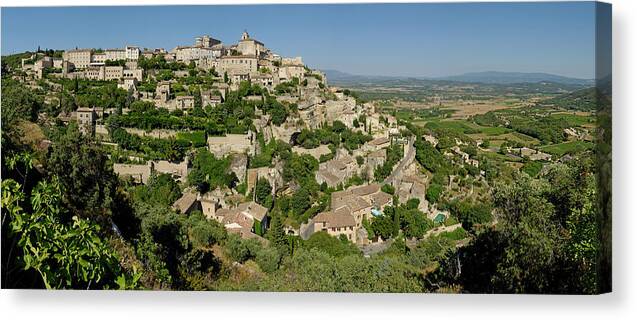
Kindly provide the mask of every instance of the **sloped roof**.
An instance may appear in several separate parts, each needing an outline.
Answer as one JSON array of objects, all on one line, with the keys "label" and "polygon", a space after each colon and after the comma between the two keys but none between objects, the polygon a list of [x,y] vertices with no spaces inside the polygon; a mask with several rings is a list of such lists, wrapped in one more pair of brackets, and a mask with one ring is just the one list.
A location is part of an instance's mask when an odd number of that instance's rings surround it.
[{"label": "sloped roof", "polygon": [[237,207],[238,211],[249,214],[250,215],[255,219],[259,221],[263,220],[267,213],[267,208],[264,207],[257,203],[253,201],[242,203]]},{"label": "sloped roof", "polygon": [[381,188],[380,184],[376,183],[375,183],[367,185],[356,187],[350,189],[352,193],[359,196],[368,195],[379,191]]},{"label": "sloped roof", "polygon": [[197,194],[193,192],[186,192],[177,200],[175,202],[172,206],[173,209],[178,210],[183,213],[185,213],[197,200]]},{"label": "sloped roof", "polygon": [[390,141],[389,138],[385,137],[382,137],[375,139],[369,142],[370,145],[380,145],[391,142]]},{"label": "sloped roof", "polygon": [[372,200],[374,205],[384,205],[388,203],[392,200],[392,196],[386,193],[381,191],[381,192],[376,193],[371,196]]},{"label": "sloped roof", "polygon": [[356,224],[354,217],[350,214],[338,212],[322,212],[315,217],[314,220],[315,223],[320,223],[324,222],[328,225],[326,226],[332,228],[335,227],[344,227],[355,226]]},{"label": "sloped roof", "polygon": [[246,228],[249,230],[251,229],[254,222],[254,219],[250,216],[239,211],[235,211],[223,217],[222,223],[228,228],[239,226],[242,228]]},{"label": "sloped roof", "polygon": [[338,184],[340,181],[340,179],[336,176],[327,170],[320,169],[317,173],[318,175],[322,176],[324,180],[329,183],[329,184],[334,185]]}]

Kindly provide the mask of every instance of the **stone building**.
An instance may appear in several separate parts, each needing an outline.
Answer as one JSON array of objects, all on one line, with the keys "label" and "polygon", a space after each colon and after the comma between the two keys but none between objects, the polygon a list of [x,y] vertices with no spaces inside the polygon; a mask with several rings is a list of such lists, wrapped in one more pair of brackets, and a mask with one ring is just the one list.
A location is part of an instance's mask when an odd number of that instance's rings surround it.
[{"label": "stone building", "polygon": [[235,49],[242,55],[260,57],[266,53],[265,45],[261,42],[251,38],[247,31],[244,31],[240,40]]},{"label": "stone building", "polygon": [[170,87],[170,82],[165,81],[157,84],[156,89],[155,95],[156,99],[162,102],[167,102],[170,98],[171,94]]},{"label": "stone building", "polygon": [[81,132],[87,134],[92,134],[95,127],[95,123],[97,116],[93,108],[78,108],[76,112],[77,121]]},{"label": "stone building", "polygon": [[348,154],[344,154],[336,157],[336,158],[320,164],[319,169],[315,175],[315,178],[318,184],[326,183],[327,186],[331,187],[335,187],[346,182],[350,178],[356,174],[358,170],[358,166],[356,160]]},{"label": "stone building", "polygon": [[189,214],[194,211],[201,210],[201,205],[198,199],[197,193],[191,190],[186,190],[180,198],[173,203],[172,208],[179,213],[185,214]]},{"label": "stone building", "polygon": [[126,60],[127,58],[127,53],[125,49],[107,49],[103,51],[105,55],[105,60],[117,61],[118,60]]},{"label": "stone building", "polygon": [[126,78],[129,77],[135,78],[138,81],[143,81],[143,69],[139,68],[133,68],[131,69],[123,69],[122,73],[122,77]]},{"label": "stone building", "polygon": [[74,50],[68,50],[63,53],[63,59],[68,62],[72,63],[75,68],[81,68],[79,69],[87,68],[92,61],[91,57],[92,57],[92,49],[76,49]]},{"label": "stone building", "polygon": [[178,46],[172,51],[175,53],[175,57],[177,61],[189,62],[197,60],[206,59],[213,60],[221,56],[221,48],[215,48],[191,46]]},{"label": "stone building", "polygon": [[175,100],[175,108],[177,109],[184,110],[193,109],[194,107],[194,103],[195,101],[193,96],[177,96]]},{"label": "stone building", "polygon": [[314,232],[318,232],[323,231],[334,237],[338,237],[343,234],[349,241],[356,242],[356,233],[358,229],[353,216],[349,214],[341,212],[321,212],[313,220],[313,228]]},{"label": "stone building", "polygon": [[269,223],[268,213],[266,208],[253,201],[240,203],[237,207],[228,209],[226,208],[217,209],[213,218],[214,219],[221,222],[227,230],[229,232],[238,234],[243,238],[251,238],[255,236],[260,236],[264,234],[268,227]]},{"label": "stone building", "polygon": [[258,58],[254,55],[239,55],[237,56],[222,56],[219,61],[219,68],[218,72],[222,74],[226,72],[228,73],[245,74],[256,73],[258,69]]},{"label": "stone building", "polygon": [[205,107],[209,105],[213,107],[221,103],[222,99],[221,95],[214,94],[212,90],[203,90],[202,92],[201,90],[201,95],[202,107]]},{"label": "stone building", "polygon": [[139,47],[133,46],[126,46],[125,49],[126,60],[138,60],[140,55],[140,51]]},{"label": "stone building", "polygon": [[204,35],[199,37],[195,38],[195,46],[208,48],[217,45],[221,44],[221,41],[213,38],[208,35]]}]

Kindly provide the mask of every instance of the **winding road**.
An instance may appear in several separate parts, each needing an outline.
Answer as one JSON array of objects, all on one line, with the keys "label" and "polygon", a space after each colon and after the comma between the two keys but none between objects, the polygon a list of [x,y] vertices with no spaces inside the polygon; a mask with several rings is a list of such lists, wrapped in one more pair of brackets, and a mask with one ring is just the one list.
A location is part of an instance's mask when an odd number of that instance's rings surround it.
[{"label": "winding road", "polygon": [[385,184],[390,184],[395,187],[398,187],[398,184],[402,178],[402,174],[406,167],[410,165],[415,159],[415,149],[414,144],[415,140],[415,136],[411,136],[409,142],[408,150],[407,152],[392,172],[384,181]]}]

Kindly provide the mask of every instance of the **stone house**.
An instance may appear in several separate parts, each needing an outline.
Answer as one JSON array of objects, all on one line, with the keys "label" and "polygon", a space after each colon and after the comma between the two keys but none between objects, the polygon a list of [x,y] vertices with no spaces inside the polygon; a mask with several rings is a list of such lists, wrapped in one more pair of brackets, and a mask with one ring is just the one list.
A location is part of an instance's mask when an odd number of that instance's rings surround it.
[{"label": "stone house", "polygon": [[390,139],[387,137],[380,137],[366,143],[363,147],[363,150],[368,151],[377,151],[388,147],[392,144],[391,143]]},{"label": "stone house", "polygon": [[96,122],[97,115],[94,108],[87,108],[83,107],[77,109],[76,114],[78,124],[81,132],[87,134],[92,134],[94,130]]},{"label": "stone house", "polygon": [[242,237],[250,237],[250,233],[262,236],[268,228],[269,220],[266,208],[253,201],[240,203],[237,207],[229,209],[225,208],[219,209],[216,210],[216,219],[221,221],[229,232],[233,232],[241,234]]},{"label": "stone house", "polygon": [[356,242],[356,233],[358,229],[353,216],[349,214],[341,212],[321,212],[313,220],[313,226],[314,232],[318,232],[323,231],[334,237],[338,237],[343,234],[347,239],[353,242]]},{"label": "stone house", "polygon": [[187,110],[195,108],[194,107],[195,100],[193,96],[186,95],[184,96],[177,96],[175,100],[175,109],[183,110]]},{"label": "stone house", "polygon": [[350,187],[348,190],[333,192],[331,196],[331,209],[335,212],[343,212],[351,214],[355,219],[357,227],[361,227],[363,218],[368,220],[372,218],[372,209],[381,211],[387,206],[393,203],[392,196],[382,191],[380,184],[375,183],[368,185]]},{"label": "stone house", "polygon": [[222,97],[219,95],[213,94],[213,90],[203,90],[202,92],[201,90],[201,95],[202,107],[205,107],[209,105],[213,107],[214,107],[222,102]]},{"label": "stone house", "polygon": [[340,184],[345,182],[357,173],[358,169],[358,165],[353,157],[348,154],[344,154],[346,155],[338,156],[334,159],[333,159],[320,164],[319,169],[315,175],[316,180],[320,184],[325,183],[330,187],[335,187]]},{"label": "stone house", "polygon": [[159,82],[156,87],[155,97],[160,101],[162,102],[166,102],[171,99],[170,98],[171,94],[170,86],[170,82],[164,81],[163,82]]}]

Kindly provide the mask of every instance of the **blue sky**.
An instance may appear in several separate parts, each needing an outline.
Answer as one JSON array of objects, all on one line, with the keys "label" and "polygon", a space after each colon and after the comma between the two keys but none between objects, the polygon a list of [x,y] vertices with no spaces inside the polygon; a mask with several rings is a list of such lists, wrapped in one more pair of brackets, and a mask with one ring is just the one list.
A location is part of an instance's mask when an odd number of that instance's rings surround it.
[{"label": "blue sky", "polygon": [[198,35],[209,34],[225,43],[235,43],[244,29],[274,51],[285,56],[302,56],[305,63],[314,68],[333,69],[356,74],[415,76],[441,76],[490,70],[528,72],[545,72],[580,78],[594,78],[595,32],[595,6],[593,2],[535,3],[370,4],[310,5],[194,6],[79,7],[2,8],[2,55],[40,48],[68,49],[78,47],[113,48],[131,44],[150,48],[163,47],[169,50],[178,45],[191,44]]}]

